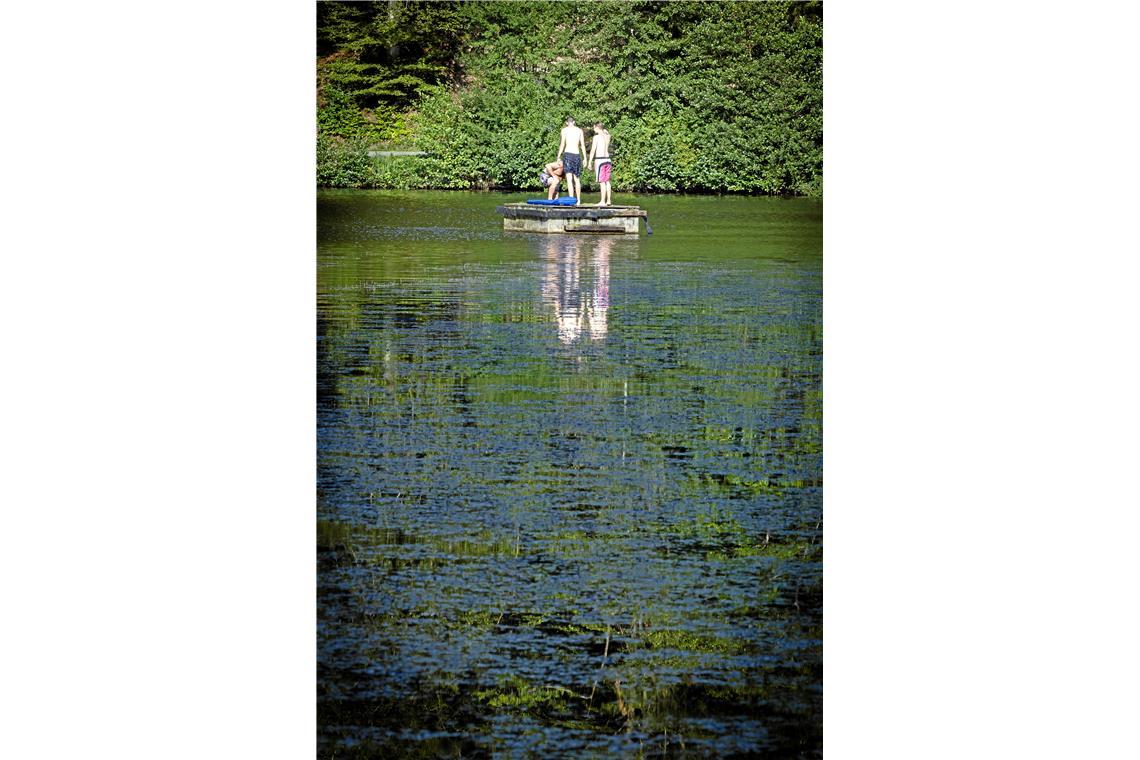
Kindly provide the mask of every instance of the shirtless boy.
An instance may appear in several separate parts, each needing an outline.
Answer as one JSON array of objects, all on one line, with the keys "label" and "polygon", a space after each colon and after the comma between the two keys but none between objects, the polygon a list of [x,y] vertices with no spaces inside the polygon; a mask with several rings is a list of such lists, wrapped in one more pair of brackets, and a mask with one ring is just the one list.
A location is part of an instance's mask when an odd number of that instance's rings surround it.
[{"label": "shirtless boy", "polygon": [[594,135],[586,168],[591,168],[596,158],[596,177],[599,183],[601,191],[601,198],[597,206],[608,206],[612,204],[612,191],[610,182],[612,170],[610,155],[610,134],[605,129],[603,123],[599,121],[594,124]]},{"label": "shirtless boy", "polygon": [[567,118],[566,125],[562,128],[558,153],[564,164],[569,195],[580,200],[581,192],[580,178],[581,164],[581,156],[585,153],[584,136],[583,131],[576,126],[573,118]]},{"label": "shirtless boy", "polygon": [[548,190],[548,200],[552,200],[557,198],[560,185],[565,172],[563,162],[560,160],[545,165],[543,170],[540,174],[540,181]]}]

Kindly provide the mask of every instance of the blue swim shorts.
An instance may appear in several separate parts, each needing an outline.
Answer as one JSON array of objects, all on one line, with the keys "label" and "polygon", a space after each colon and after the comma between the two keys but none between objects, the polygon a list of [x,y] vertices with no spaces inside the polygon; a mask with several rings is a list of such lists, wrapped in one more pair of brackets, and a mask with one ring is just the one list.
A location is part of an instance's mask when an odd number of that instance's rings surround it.
[{"label": "blue swim shorts", "polygon": [[570,153],[568,152],[563,154],[562,160],[564,164],[565,172],[576,176],[580,176],[581,166],[581,156],[576,153]]}]

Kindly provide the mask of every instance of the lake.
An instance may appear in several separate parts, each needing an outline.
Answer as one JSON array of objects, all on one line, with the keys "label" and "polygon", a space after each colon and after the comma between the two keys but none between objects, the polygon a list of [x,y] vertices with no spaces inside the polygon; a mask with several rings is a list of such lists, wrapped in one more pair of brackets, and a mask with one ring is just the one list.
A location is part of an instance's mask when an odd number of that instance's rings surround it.
[{"label": "lake", "polygon": [[647,208],[653,235],[556,235],[505,233],[494,207],[527,194],[371,191],[318,192],[317,320],[318,750],[321,757],[471,757],[822,755],[822,203],[816,199],[615,195],[615,201]]}]

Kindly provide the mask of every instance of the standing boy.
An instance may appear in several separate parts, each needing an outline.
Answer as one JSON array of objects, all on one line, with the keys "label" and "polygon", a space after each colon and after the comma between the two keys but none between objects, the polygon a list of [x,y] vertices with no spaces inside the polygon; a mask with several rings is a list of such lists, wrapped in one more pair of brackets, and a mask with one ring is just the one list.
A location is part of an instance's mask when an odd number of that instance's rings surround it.
[{"label": "standing boy", "polygon": [[581,191],[580,179],[581,163],[581,156],[585,153],[584,136],[583,131],[576,126],[573,118],[567,118],[565,125],[562,129],[558,153],[564,164],[569,195],[576,198],[580,201]]},{"label": "standing boy", "polygon": [[596,178],[599,183],[601,191],[601,198],[597,206],[608,206],[612,204],[612,191],[610,182],[612,170],[610,154],[610,134],[605,129],[603,123],[599,121],[594,124],[594,131],[587,168],[591,168],[596,158]]}]

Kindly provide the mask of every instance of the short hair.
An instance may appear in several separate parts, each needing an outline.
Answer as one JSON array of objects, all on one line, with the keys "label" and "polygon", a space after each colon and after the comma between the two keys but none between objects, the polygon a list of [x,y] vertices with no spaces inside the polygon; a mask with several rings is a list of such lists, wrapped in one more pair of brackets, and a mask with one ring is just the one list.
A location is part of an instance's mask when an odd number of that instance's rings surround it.
[{"label": "short hair", "polygon": [[574,125],[575,121],[572,117],[568,117],[566,120],[566,124],[569,125]]},{"label": "short hair", "polygon": [[595,127],[603,129],[605,128],[603,122],[601,121],[596,121],[594,124]]}]

